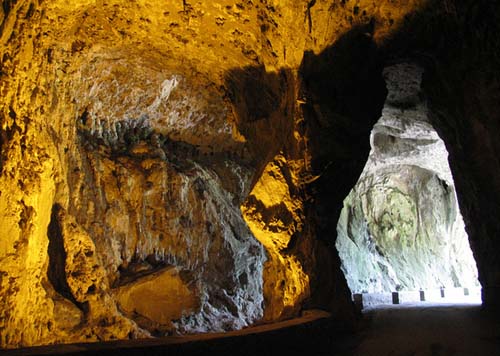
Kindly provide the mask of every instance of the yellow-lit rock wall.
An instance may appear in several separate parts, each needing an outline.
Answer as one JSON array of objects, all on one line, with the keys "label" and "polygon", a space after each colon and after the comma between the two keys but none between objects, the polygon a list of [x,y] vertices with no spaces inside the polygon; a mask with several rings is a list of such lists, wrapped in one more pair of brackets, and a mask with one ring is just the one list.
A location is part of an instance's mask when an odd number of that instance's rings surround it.
[{"label": "yellow-lit rock wall", "polygon": [[[309,172],[307,133],[300,129],[299,69],[305,50],[318,54],[355,25],[375,22],[374,39],[381,40],[423,1],[169,1],[18,1],[4,1],[0,16],[0,347],[15,347],[54,343],[149,336],[151,332],[201,332],[241,328],[263,319],[269,321],[295,316],[312,292],[310,282],[318,279],[317,247],[305,214],[306,187],[314,178]],[[179,283],[197,299],[185,314],[182,306],[172,306],[172,315],[183,315],[167,325],[161,320],[151,320],[151,313],[134,318],[121,309],[115,291],[129,288],[127,293],[142,288],[140,279],[158,275],[175,265],[180,275],[171,279],[172,287]]]},{"label": "yellow-lit rock wall", "polygon": [[280,153],[267,165],[242,208],[244,217],[256,239],[262,243],[269,255],[264,270],[264,290],[265,320],[276,320],[296,315],[300,310],[302,302],[310,295],[309,278],[300,261],[291,251],[292,240],[303,238],[304,212],[303,202],[300,196],[300,174],[304,167],[304,162],[289,161]]}]

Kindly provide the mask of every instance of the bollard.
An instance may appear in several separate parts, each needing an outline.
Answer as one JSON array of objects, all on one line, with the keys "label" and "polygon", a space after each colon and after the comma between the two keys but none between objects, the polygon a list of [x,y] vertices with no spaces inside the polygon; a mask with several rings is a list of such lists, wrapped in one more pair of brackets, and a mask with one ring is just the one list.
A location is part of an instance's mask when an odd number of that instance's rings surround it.
[{"label": "bollard", "polygon": [[446,297],[445,296],[445,291],[443,287],[440,289],[441,297],[442,298]]},{"label": "bollard", "polygon": [[357,310],[362,310],[364,308],[363,303],[363,295],[361,294],[355,293],[357,294],[353,294],[353,298],[355,306],[359,309]]},{"label": "bollard", "polygon": [[464,288],[464,296],[469,296],[470,294],[469,289],[468,288]]},{"label": "bollard", "polygon": [[425,301],[425,292],[422,290],[421,289],[419,293],[420,295],[420,300],[421,302]]},{"label": "bollard", "polygon": [[395,304],[400,304],[399,299],[399,293],[397,292],[392,292],[392,303]]}]

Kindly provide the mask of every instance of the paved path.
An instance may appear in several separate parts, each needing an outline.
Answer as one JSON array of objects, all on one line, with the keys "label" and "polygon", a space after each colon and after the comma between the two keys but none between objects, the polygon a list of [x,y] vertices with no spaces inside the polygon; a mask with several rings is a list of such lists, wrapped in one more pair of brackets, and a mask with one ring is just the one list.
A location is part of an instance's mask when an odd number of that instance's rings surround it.
[{"label": "paved path", "polygon": [[410,356],[422,356],[426,355],[435,356],[500,356],[500,323],[481,311],[480,305],[426,304],[417,305],[386,306],[375,309],[369,309],[364,312],[364,328],[359,334],[360,339],[359,344],[345,354],[368,356],[397,356],[401,355]]}]

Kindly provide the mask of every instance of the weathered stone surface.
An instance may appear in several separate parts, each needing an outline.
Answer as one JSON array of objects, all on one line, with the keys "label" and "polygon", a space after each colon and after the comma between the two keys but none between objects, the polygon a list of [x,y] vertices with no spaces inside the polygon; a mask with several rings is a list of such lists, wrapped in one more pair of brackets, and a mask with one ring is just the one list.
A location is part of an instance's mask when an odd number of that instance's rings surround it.
[{"label": "weathered stone surface", "polygon": [[[42,2],[18,1],[5,3],[0,11],[1,75],[1,182],[0,217],[4,236],[1,240],[1,346],[8,347],[65,341],[85,341],[148,335],[147,326],[142,330],[118,309],[114,289],[125,283],[162,268],[175,267],[186,273],[184,282],[196,288],[196,309],[172,323],[172,331],[191,332],[241,328],[262,318],[268,321],[297,315],[309,294],[319,295],[315,286],[310,293],[309,276],[313,285],[319,286],[318,264],[327,266],[327,276],[334,268],[329,251],[316,244],[313,227],[304,228],[306,192],[302,189],[311,182],[306,133],[297,101],[299,82],[297,72],[305,50],[318,54],[352,26],[352,21],[368,22],[371,13],[382,23],[377,36],[387,34],[389,23],[403,20],[404,10],[389,14],[394,5],[381,6],[366,2],[366,13],[338,4],[295,2],[186,2],[156,3],[68,1]],[[260,205],[275,193],[260,188],[267,185],[280,187],[288,199],[283,210],[279,204]],[[240,205],[246,207],[245,214],[261,243],[255,239],[242,216]],[[281,176],[260,175],[279,163]],[[417,2],[408,5],[405,12],[415,7]],[[334,280],[329,287],[345,282]],[[291,172],[299,177],[284,177]],[[269,223],[276,217],[276,227]]]},{"label": "weathered stone surface", "polygon": [[297,195],[299,190],[300,180],[299,174],[303,163],[287,159],[280,153],[267,165],[242,208],[244,216],[253,234],[265,247],[269,257],[264,270],[264,302],[266,306],[264,319],[269,320],[277,320],[296,315],[300,309],[303,302],[310,295],[309,276],[305,271],[301,261],[292,252],[294,243],[304,231],[303,201]]},{"label": "weathered stone surface", "polygon": [[114,292],[119,308],[146,329],[152,329],[159,333],[164,334],[170,330],[174,330],[172,322],[177,320],[194,312],[199,308],[199,299],[197,296],[196,286],[187,284],[183,279],[178,268],[173,267],[142,276],[135,280],[117,288]]},{"label": "weathered stone surface", "polygon": [[448,155],[444,144],[428,121],[426,103],[422,100],[420,88],[422,69],[414,64],[402,63],[384,69],[388,92],[388,96],[380,119],[372,130],[371,139],[372,150],[360,179],[344,202],[344,206],[338,226],[339,235],[336,244],[340,254],[348,283],[352,292],[387,292],[397,290],[416,290],[428,288],[470,286],[477,285],[477,271],[459,210],[452,177],[447,160]]},{"label": "weathered stone surface", "polygon": [[[186,325],[179,326],[185,331],[203,331],[242,327],[262,316],[262,281],[261,269],[265,258],[263,249],[253,238],[242,218],[237,203],[247,193],[253,171],[230,156],[241,144],[238,137],[233,138],[231,127],[226,126],[227,107],[216,90],[206,87],[198,94],[191,94],[203,79],[198,78],[191,86],[185,78],[162,73],[167,79],[157,81],[158,92],[140,88],[145,80],[155,78],[148,70],[143,68],[135,74],[133,65],[128,70],[114,74],[120,81],[129,79],[127,89],[137,93],[132,96],[125,95],[120,111],[112,111],[100,121],[96,117],[103,114],[96,107],[114,108],[119,97],[106,96],[106,88],[90,87],[91,99],[86,99],[95,106],[83,105],[85,110],[80,118],[78,133],[82,148],[75,153],[74,162],[80,162],[87,169],[73,171],[69,183],[74,195],[70,202],[70,210],[91,233],[106,264],[106,269],[112,285],[120,284],[121,275],[134,274],[136,266],[141,263],[146,270],[172,265],[191,272],[191,283],[199,283],[199,315],[186,315]],[[187,104],[191,111],[182,112]]]},{"label": "weathered stone surface", "polygon": [[[498,268],[489,273],[487,266],[499,266],[496,240],[498,225],[490,218],[473,230],[471,221],[481,219],[481,211],[498,211],[487,199],[498,189],[497,178],[481,183],[481,177],[499,177],[496,166],[495,119],[496,88],[480,70],[470,72],[475,60],[459,61],[462,53],[445,54],[450,47],[461,48],[455,34],[468,33],[464,46],[494,48],[494,41],[486,41],[490,17],[483,27],[480,14],[493,14],[474,2],[406,1],[210,1],[54,1],[20,0],[3,2],[0,11],[0,304],[0,348],[60,342],[105,340],[149,335],[157,326],[137,323],[118,308],[114,291],[118,286],[167,267],[178,267],[185,283],[196,289],[196,311],[175,321],[163,331],[194,332],[240,328],[260,320],[270,321],[295,315],[304,306],[327,308],[338,318],[354,316],[349,294],[334,245],[341,203],[358,177],[369,150],[367,138],[380,112],[385,94],[380,76],[384,54],[397,56],[409,46],[428,49],[441,58],[438,69],[447,75],[434,77],[440,88],[455,88],[432,101],[445,115],[437,120],[452,154],[452,169],[469,172],[456,185],[476,253],[485,256],[479,274],[493,288],[499,285]],[[455,97],[468,97],[458,117],[441,108],[456,107]],[[486,64],[494,57],[487,49],[481,57]],[[464,73],[470,78],[456,89]],[[422,13],[426,23],[414,26]],[[476,28],[484,40],[476,42]]]}]

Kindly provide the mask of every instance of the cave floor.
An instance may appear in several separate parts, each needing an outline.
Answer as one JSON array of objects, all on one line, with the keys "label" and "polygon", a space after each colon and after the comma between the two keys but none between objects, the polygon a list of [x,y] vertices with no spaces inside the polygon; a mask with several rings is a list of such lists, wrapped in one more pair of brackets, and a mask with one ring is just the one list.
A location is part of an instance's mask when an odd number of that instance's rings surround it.
[{"label": "cave floor", "polygon": [[302,355],[310,355],[409,356],[419,356],[500,355],[500,321],[482,311],[480,305],[460,304],[426,304],[391,305],[366,309],[356,330],[348,330],[334,322],[327,313],[320,311],[308,311],[300,318],[272,324],[263,325],[223,334],[208,334],[137,340],[118,341],[102,343],[47,346],[0,352],[6,355],[175,355]]},{"label": "cave floor", "polygon": [[359,343],[348,352],[342,355],[376,356],[403,355],[422,356],[426,355],[435,356],[455,356],[462,355],[473,356],[500,355],[500,321],[482,311],[480,305],[466,304],[420,303],[417,304],[390,305],[367,309],[363,311],[363,325],[358,333]]}]

